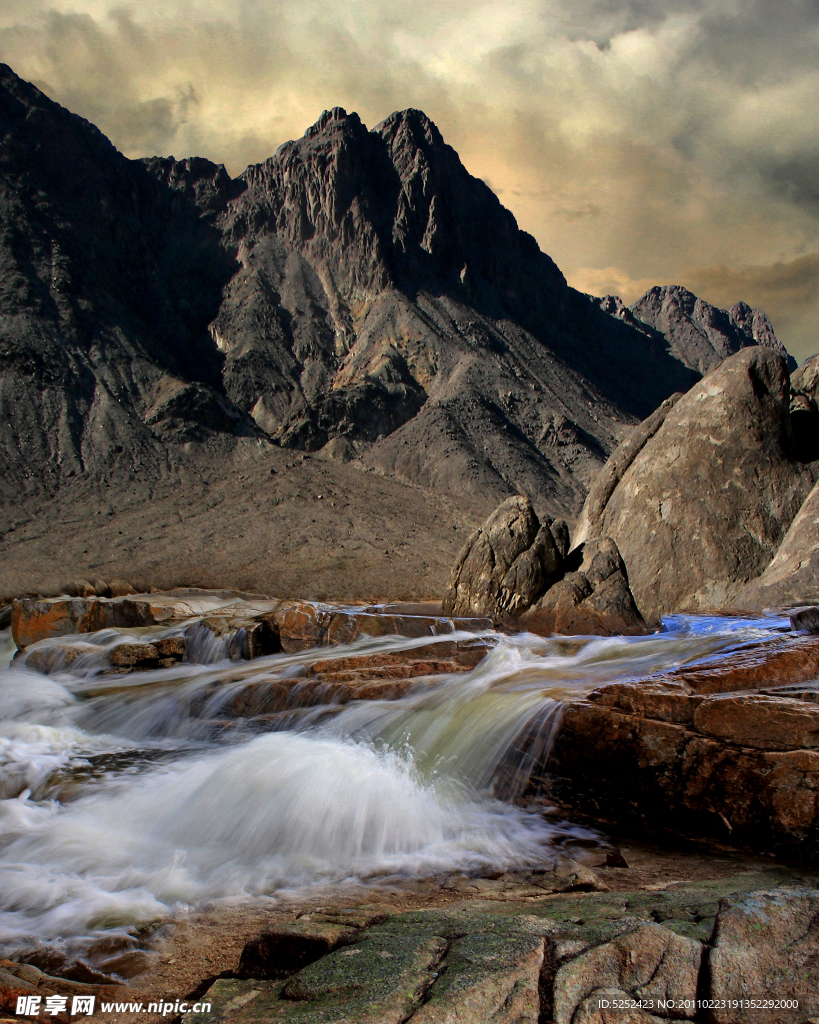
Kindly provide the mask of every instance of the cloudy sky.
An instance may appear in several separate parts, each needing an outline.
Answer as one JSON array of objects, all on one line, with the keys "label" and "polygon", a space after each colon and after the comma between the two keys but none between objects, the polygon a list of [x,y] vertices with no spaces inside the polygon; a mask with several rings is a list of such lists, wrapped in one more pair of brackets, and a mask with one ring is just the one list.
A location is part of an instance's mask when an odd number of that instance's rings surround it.
[{"label": "cloudy sky", "polygon": [[102,0],[4,0],[0,12],[0,59],[58,101],[97,124],[126,155],[202,155],[225,164],[232,174],[272,154],[281,142],[300,136],[327,106],[342,105],[372,126],[396,109],[419,106],[433,119],[471,172],[485,179],[577,287],[596,294],[617,293],[630,303],[652,284],[679,283],[721,306],[743,299],[768,311],[778,334],[799,360],[819,350],[819,0],[426,0],[347,0],[142,0],[118,7]]}]

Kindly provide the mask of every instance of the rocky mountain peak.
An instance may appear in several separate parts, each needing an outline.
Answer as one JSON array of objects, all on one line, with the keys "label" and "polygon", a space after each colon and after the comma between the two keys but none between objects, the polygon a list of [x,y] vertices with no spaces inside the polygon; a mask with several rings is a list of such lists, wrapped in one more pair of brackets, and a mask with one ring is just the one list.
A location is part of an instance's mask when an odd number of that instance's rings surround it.
[{"label": "rocky mountain peak", "polygon": [[371,130],[384,138],[393,150],[402,147],[421,149],[428,147],[442,147],[446,145],[441,133],[435,124],[423,111],[413,108],[394,112]]},{"label": "rocky mountain peak", "polygon": [[787,359],[791,369],[797,365],[777,337],[766,314],[758,309],[752,309],[746,302],[739,302],[728,310],[720,309],[679,285],[653,286],[639,299],[627,308],[618,296],[607,296],[599,301],[601,308],[612,315],[643,330],[647,328],[657,332],[665,338],[672,354],[687,366],[701,373],[707,373],[722,360],[743,348],[761,344]]},{"label": "rocky mountain peak", "polygon": [[[567,285],[561,273],[482,180],[471,175],[433,122],[418,109],[395,112],[370,132],[356,114],[332,107],[303,135],[233,180],[220,165],[200,158],[127,160],[94,128],[0,68],[0,414],[0,452],[10,469],[1,485],[13,489],[36,472],[54,482],[71,473],[158,473],[179,441],[221,444],[225,434],[267,438],[284,447],[315,451],[419,484],[493,499],[524,491],[554,511],[576,510],[623,423],[648,413],[672,391],[685,390],[695,378],[664,333],[612,307],[613,317]],[[685,298],[670,325],[708,318]],[[763,320],[743,308],[733,318],[761,335]]]},{"label": "rocky mountain peak", "polygon": [[343,107],[337,106],[328,110],[324,110],[316,122],[304,132],[304,138],[311,138],[328,131],[348,128],[354,131],[358,128],[363,127],[359,115],[353,111],[350,115]]}]

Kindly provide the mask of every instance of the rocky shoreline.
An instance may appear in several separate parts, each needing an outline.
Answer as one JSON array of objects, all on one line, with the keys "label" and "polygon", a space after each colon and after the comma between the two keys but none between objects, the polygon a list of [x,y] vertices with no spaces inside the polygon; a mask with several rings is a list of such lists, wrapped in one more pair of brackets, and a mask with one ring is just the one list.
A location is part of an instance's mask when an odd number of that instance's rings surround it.
[{"label": "rocky shoreline", "polygon": [[[810,868],[764,866],[753,855],[766,854],[805,866],[819,860],[816,793],[819,776],[819,637],[810,632],[817,614],[806,612],[776,633],[716,659],[707,657],[658,674],[607,684],[565,704],[547,756],[532,772],[524,803],[556,804],[627,837],[604,859],[581,848],[539,873],[452,876],[312,895],[273,908],[242,911],[253,919],[211,970],[176,975],[170,966],[226,929],[235,911],[203,911],[151,940],[142,973],[125,985],[93,987],[98,996],[133,1002],[162,985],[176,999],[208,997],[213,1005],[201,1024],[279,1020],[345,1024],[490,1021],[574,1024],[647,1023],[666,1020],[803,1023],[818,1014],[819,958],[819,881]],[[241,721],[263,730],[284,728],[301,709],[342,707],[354,701],[395,701],[434,685],[443,676],[471,670],[493,649],[496,621],[448,616],[435,604],[356,607],[188,589],[174,592],[16,600],[11,622],[21,664],[42,673],[59,672],[83,656],[98,657],[98,688],[132,672],[172,671],[205,633],[237,667],[289,653],[305,658],[293,677],[246,685],[209,725],[220,732]],[[57,979],[8,963],[0,966],[0,988],[8,1010],[19,993],[77,992],[90,982]],[[363,637],[406,637],[404,651],[333,656],[333,648]],[[633,837],[648,833],[693,850],[687,854],[639,844]],[[755,1011],[751,999],[798,1000],[800,1010]],[[78,634],[112,630],[117,638],[102,645],[78,645]],[[615,1013],[622,999],[644,1008]],[[519,755],[537,738],[519,738]]]}]

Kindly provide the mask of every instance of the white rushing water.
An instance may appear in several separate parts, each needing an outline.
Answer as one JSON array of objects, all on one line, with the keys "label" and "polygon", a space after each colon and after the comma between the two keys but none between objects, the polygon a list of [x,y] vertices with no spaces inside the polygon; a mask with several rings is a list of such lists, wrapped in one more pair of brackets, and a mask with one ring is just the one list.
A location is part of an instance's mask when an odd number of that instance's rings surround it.
[{"label": "white rushing water", "polygon": [[318,708],[268,724],[268,733],[235,718],[225,730],[226,709],[249,687],[298,676],[306,663],[348,654],[418,649],[433,657],[436,642],[456,638],[367,639],[339,648],[239,662],[211,660],[220,653],[200,644],[200,662],[124,676],[101,676],[98,651],[123,638],[112,631],[96,636],[60,640],[81,649],[41,675],[20,658],[9,667],[8,632],[0,633],[0,955],[20,955],[43,946],[86,955],[100,937],[122,935],[168,918],[176,907],[222,897],[257,896],[321,881],[549,865],[563,842],[590,837],[580,828],[509,802],[521,790],[533,761],[543,755],[563,703],[613,679],[637,677],[722,653],[788,624],[776,619],[757,621],[676,617],[663,633],[641,638],[554,638],[490,635],[495,647],[474,670],[440,678],[435,685],[396,701],[357,702],[341,709]]}]

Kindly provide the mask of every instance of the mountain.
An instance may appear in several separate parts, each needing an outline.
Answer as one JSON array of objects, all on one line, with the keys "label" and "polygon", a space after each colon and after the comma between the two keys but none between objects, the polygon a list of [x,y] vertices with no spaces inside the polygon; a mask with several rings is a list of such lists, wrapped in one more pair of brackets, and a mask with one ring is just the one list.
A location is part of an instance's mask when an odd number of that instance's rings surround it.
[{"label": "mountain", "polygon": [[654,286],[632,305],[626,307],[618,296],[606,296],[600,300],[601,308],[650,336],[660,335],[666,341],[669,354],[700,374],[707,374],[723,360],[741,349],[758,345],[768,348],[786,359],[790,370],[795,369],[797,364],[776,336],[767,314],[758,309],[753,309],[744,302],[739,302],[726,311],[716,307],[680,286]]},{"label": "mountain", "polygon": [[[167,477],[194,450],[218,462],[238,445],[300,449],[446,493],[492,500],[523,490],[548,512],[574,515],[624,426],[648,415],[663,399],[697,381],[702,362],[668,319],[601,307],[601,300],[577,292],[485,184],[469,174],[430,120],[417,109],[396,113],[369,132],[356,115],[334,107],[303,135],[233,180],[221,166],[200,158],[127,160],[94,128],[0,65],[0,456],[4,462],[0,497],[9,502],[26,493],[53,493],[72,478],[149,482]],[[737,315],[728,343],[747,343]]]}]

